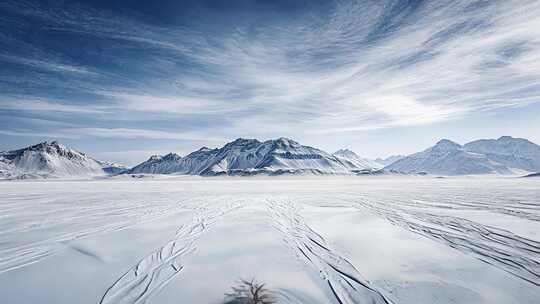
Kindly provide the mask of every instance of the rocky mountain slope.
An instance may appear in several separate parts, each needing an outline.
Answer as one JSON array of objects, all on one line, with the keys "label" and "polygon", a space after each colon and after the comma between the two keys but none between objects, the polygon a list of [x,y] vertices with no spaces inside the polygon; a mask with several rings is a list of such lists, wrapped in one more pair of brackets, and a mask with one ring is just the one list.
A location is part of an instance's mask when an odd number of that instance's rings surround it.
[{"label": "rocky mountain slope", "polygon": [[401,159],[407,157],[404,155],[393,155],[386,158],[378,158],[373,161],[384,166],[387,166]]},{"label": "rocky mountain slope", "polygon": [[340,149],[332,154],[353,170],[365,170],[382,169],[384,166],[374,161],[361,157],[354,152],[348,149]]}]

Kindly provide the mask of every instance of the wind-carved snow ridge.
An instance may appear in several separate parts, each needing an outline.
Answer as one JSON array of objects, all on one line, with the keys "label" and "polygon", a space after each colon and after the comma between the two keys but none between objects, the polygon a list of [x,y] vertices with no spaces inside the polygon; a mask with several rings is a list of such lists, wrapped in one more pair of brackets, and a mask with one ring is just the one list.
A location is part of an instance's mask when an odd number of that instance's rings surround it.
[{"label": "wind-carved snow ridge", "polygon": [[540,242],[520,236],[506,230],[485,225],[458,217],[439,215],[400,207],[399,203],[391,204],[364,199],[355,199],[355,203],[370,210],[376,214],[385,218],[395,225],[424,236],[476,257],[480,260],[496,267],[535,285],[540,287]]},{"label": "wind-carved snow ridge", "polygon": [[330,248],[323,237],[309,227],[305,222],[299,212],[299,207],[291,202],[283,202],[268,200],[267,207],[274,227],[283,234],[285,242],[297,253],[297,256],[317,271],[318,271],[322,279],[326,281],[337,303],[343,304],[384,303],[388,304],[393,303],[381,293],[371,286],[369,282],[361,276],[357,269],[348,261]]},{"label": "wind-carved snow ridge", "polygon": [[242,207],[241,203],[232,203],[214,207],[203,206],[199,208],[197,216],[193,218],[191,223],[182,225],[176,232],[175,238],[142,259],[109,287],[101,299],[100,304],[132,304],[145,303],[154,294],[159,291],[164,287],[182,271],[184,267],[183,258],[189,254],[196,250],[196,241],[223,216],[228,213]]}]

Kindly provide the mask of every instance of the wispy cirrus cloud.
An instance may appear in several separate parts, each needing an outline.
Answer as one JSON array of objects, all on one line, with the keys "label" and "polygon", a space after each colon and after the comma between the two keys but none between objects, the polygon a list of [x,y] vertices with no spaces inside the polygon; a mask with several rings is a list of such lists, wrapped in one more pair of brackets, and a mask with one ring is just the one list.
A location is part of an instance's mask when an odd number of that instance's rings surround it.
[{"label": "wispy cirrus cloud", "polygon": [[77,136],[66,134],[61,133],[45,132],[37,132],[34,130],[16,129],[14,130],[0,130],[0,134],[4,135],[20,137],[24,137],[47,138],[70,139],[74,139],[78,138]]},{"label": "wispy cirrus cloud", "polygon": [[32,68],[40,69],[61,73],[71,73],[87,75],[93,74],[97,74],[93,72],[84,67],[76,66],[53,61],[51,60],[46,60],[30,59],[18,56],[8,55],[4,55],[0,54],[0,60],[11,63],[24,65],[28,66]]},{"label": "wispy cirrus cloud", "polygon": [[[7,1],[1,7],[12,16],[6,22],[21,35],[3,35],[11,44],[30,49],[30,53],[16,54],[7,45],[0,51],[0,58],[27,67],[30,71],[14,70],[15,76],[0,74],[0,86],[10,90],[10,95],[0,96],[0,109],[17,109],[36,112],[53,111],[75,112],[89,117],[78,129],[80,135],[99,137],[194,139],[210,135],[218,139],[242,135],[263,136],[339,134],[408,126],[420,126],[460,119],[477,113],[524,106],[540,102],[540,3],[534,0],[514,1],[386,1],[329,1],[323,7],[308,5],[293,16],[263,18],[262,11],[250,11],[245,18],[232,23],[219,20],[200,22],[194,16],[178,23],[152,22],[144,15],[101,10],[87,5],[63,5],[56,7],[25,1]],[[22,36],[28,29],[23,20],[38,20],[42,25],[42,34],[73,38],[84,46],[74,53],[64,48],[42,44]],[[40,100],[42,92],[55,97],[54,102]],[[118,120],[131,122],[129,127],[118,127]],[[175,129],[174,121],[182,121],[180,135]],[[205,14],[215,13],[208,9],[193,10]],[[234,12],[213,15],[225,18]],[[132,127],[140,121],[141,127]]]},{"label": "wispy cirrus cloud", "polygon": [[219,138],[193,132],[171,132],[158,130],[123,128],[71,128],[63,131],[68,134],[73,134],[74,136],[87,137],[107,138],[126,139],[166,139],[179,140],[223,142],[224,138]]},{"label": "wispy cirrus cloud", "polygon": [[31,129],[17,129],[10,131],[4,130],[0,130],[0,134],[13,136],[34,137],[54,138],[73,139],[96,138],[119,139],[139,139],[162,140],[202,141],[203,142],[208,142],[223,143],[227,139],[209,136],[206,134],[201,134],[194,132],[171,132],[160,130],[125,128],[65,128],[52,132],[37,132]]},{"label": "wispy cirrus cloud", "polygon": [[45,112],[59,112],[91,114],[106,113],[107,108],[102,106],[90,105],[87,104],[79,105],[67,103],[62,103],[46,100],[41,100],[37,99],[33,100],[29,100],[19,97],[6,97],[6,99],[0,102],[0,110],[15,110],[22,111]]}]

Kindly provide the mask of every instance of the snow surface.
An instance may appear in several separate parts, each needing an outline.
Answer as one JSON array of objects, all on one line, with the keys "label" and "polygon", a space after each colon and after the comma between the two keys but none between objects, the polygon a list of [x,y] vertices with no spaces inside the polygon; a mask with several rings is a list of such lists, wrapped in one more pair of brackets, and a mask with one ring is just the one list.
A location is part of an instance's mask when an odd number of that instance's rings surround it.
[{"label": "snow surface", "polygon": [[540,296],[540,179],[490,177],[474,178],[386,177],[333,177],[213,178],[162,176],[155,175],[152,179],[134,179],[123,176],[90,181],[59,180],[13,181],[0,182],[0,292],[3,303],[244,303],[230,295],[246,286],[241,280],[264,283],[265,293],[279,303],[537,303]]}]

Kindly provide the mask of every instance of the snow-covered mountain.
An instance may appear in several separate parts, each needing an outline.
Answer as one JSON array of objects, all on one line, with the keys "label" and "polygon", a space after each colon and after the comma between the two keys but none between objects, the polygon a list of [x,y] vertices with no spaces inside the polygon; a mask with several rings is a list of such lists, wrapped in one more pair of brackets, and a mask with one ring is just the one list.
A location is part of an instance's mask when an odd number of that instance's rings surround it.
[{"label": "snow-covered mountain", "polygon": [[[146,161],[130,169],[118,164],[96,160],[81,152],[69,148],[56,142],[45,142],[22,149],[0,153],[0,178],[83,177],[128,173],[135,174],[178,174],[212,176],[217,175],[249,175],[264,174],[269,175],[292,174],[374,174],[383,172],[382,165],[372,160],[366,159],[347,149],[342,149],[331,154],[316,148],[302,145],[290,139],[284,138],[264,141],[240,138],[219,148],[212,149],[204,147],[183,157],[174,153],[161,156],[155,155]],[[441,140],[434,146],[421,152],[406,156],[395,156],[385,159],[379,159],[379,162],[391,163],[383,168],[385,172],[424,173],[444,175],[493,174],[524,174],[540,171],[540,146],[525,139],[504,136],[497,139],[484,139],[471,142],[462,146],[449,140]]]},{"label": "snow-covered mountain", "polygon": [[512,174],[513,172],[506,166],[490,159],[484,154],[466,151],[462,146],[449,140],[443,139],[434,146],[423,151],[408,156],[395,162],[384,168],[386,170],[408,173],[420,173],[422,172],[431,174],[452,175],[493,174]]},{"label": "snow-covered mountain", "polygon": [[519,138],[514,138],[510,136],[503,136],[497,139],[482,139],[471,142],[464,145],[464,150],[471,152],[484,154],[490,159],[513,169],[520,169],[525,171],[534,172],[540,171],[540,146],[533,143],[525,139]]},{"label": "snow-covered mountain", "polygon": [[71,149],[54,141],[52,142],[44,142],[22,149],[4,152],[0,152],[0,177],[5,178],[31,178],[64,177],[83,177],[103,175],[118,169],[122,166],[115,164],[98,161],[81,152]]},{"label": "snow-covered mountain", "polygon": [[204,147],[184,157],[171,154],[163,157],[155,156],[128,171],[128,173],[149,173],[203,175],[207,176],[216,175],[246,175],[263,174],[276,175],[288,173],[293,174],[309,173],[314,174],[351,174],[358,170],[364,170],[367,166],[357,167],[349,162],[321,150],[311,147],[302,145],[290,139],[282,138],[262,142],[255,139],[246,139],[241,138],[229,143],[220,148],[211,149]]},{"label": "snow-covered mountain", "polygon": [[397,161],[406,157],[405,155],[393,155],[386,158],[378,158],[374,160],[373,161],[384,166],[387,166]]},{"label": "snow-covered mountain", "polygon": [[105,173],[113,175],[119,174],[129,169],[127,166],[120,164],[117,163],[104,161],[96,160],[100,165]]},{"label": "snow-covered mountain", "polygon": [[166,174],[177,172],[177,171],[182,169],[181,166],[182,166],[181,161],[182,157],[179,155],[174,153],[170,153],[164,156],[156,155],[151,156],[148,160],[134,167],[127,172],[132,173]]},{"label": "snow-covered mountain", "polygon": [[354,152],[348,149],[341,149],[333,153],[333,156],[337,157],[339,160],[353,170],[375,170],[382,169],[384,166],[374,161],[361,157]]}]

